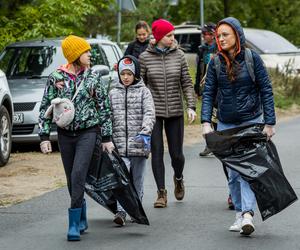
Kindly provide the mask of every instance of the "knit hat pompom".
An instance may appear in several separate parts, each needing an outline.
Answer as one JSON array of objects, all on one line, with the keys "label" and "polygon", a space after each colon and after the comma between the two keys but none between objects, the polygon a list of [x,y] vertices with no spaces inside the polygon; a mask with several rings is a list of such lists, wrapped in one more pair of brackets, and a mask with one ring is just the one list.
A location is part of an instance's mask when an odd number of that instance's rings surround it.
[{"label": "knit hat pompom", "polygon": [[175,29],[175,27],[168,21],[164,19],[158,19],[152,23],[152,33],[156,41],[157,42],[158,42],[167,34]]},{"label": "knit hat pompom", "polygon": [[131,58],[126,57],[122,59],[121,59],[118,65],[118,72],[120,73],[124,70],[130,70],[133,74],[134,76],[135,74],[135,67],[134,63],[131,59]]},{"label": "knit hat pompom", "polygon": [[61,45],[63,52],[65,58],[67,59],[68,63],[72,63],[78,59],[83,53],[89,50],[91,50],[91,47],[89,43],[84,39],[80,37],[72,35],[70,35],[64,39],[61,44]]}]

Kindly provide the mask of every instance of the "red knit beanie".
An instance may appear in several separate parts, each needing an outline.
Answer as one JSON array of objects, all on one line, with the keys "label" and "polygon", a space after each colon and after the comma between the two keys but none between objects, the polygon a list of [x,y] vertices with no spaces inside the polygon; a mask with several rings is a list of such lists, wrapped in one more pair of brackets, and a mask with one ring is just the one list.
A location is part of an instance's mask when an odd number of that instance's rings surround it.
[{"label": "red knit beanie", "polygon": [[158,19],[152,23],[152,33],[156,41],[157,42],[161,40],[164,36],[175,29],[173,25],[168,21],[164,19]]}]

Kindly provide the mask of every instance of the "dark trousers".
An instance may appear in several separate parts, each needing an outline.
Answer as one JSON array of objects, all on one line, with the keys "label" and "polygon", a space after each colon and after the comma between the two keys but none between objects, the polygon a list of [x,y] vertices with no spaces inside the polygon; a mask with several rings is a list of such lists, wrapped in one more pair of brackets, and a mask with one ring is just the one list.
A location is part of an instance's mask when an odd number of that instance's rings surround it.
[{"label": "dark trousers", "polygon": [[184,122],[184,116],[179,117],[165,118],[160,117],[156,117],[156,122],[153,129],[151,139],[152,166],[154,176],[158,190],[165,188],[165,168],[163,158],[164,154],[163,133],[163,127],[164,127],[171,159],[171,164],[174,170],[175,176],[181,179],[184,166],[185,160],[183,153]]},{"label": "dark trousers", "polygon": [[96,142],[96,138],[97,132],[87,130],[76,135],[72,136],[58,133],[58,141],[67,181],[68,188],[71,199],[71,208],[81,208],[84,194],[84,187],[90,163],[94,150]]}]

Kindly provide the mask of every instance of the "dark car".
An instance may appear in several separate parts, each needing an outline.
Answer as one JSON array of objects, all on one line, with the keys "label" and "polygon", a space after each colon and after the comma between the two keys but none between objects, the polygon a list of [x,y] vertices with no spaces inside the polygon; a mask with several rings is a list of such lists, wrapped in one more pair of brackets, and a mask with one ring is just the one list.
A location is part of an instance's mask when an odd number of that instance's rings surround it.
[{"label": "dark car", "polygon": [[[62,39],[47,39],[45,40],[39,40],[20,42],[11,44],[4,49],[0,55],[0,67],[6,74],[12,96],[15,113],[13,119],[12,140],[19,143],[30,142],[39,142],[38,129],[38,122],[39,110],[46,82],[49,75],[61,65],[67,63],[62,53],[61,44]],[[94,67],[107,68],[109,74],[102,77],[108,89],[118,80],[117,72],[114,71],[114,67],[123,54],[119,47],[114,43],[108,40],[87,39],[92,48],[91,52],[92,56],[91,60]],[[56,128],[54,124],[50,137],[51,140],[56,140]]]}]

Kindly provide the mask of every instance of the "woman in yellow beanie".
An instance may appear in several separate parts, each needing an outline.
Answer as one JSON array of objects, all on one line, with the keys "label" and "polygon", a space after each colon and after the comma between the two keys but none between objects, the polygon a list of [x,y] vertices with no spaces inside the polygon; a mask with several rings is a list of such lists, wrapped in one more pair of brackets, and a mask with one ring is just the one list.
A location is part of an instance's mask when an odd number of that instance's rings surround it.
[{"label": "woman in yellow beanie", "polygon": [[[101,134],[103,150],[112,151],[114,147],[111,139],[112,133],[111,110],[107,91],[101,83],[101,77],[100,73],[90,68],[91,47],[83,38],[71,35],[63,40],[61,44],[64,56],[69,63],[61,66],[49,76],[46,86],[40,109],[39,123],[40,129],[39,133],[41,140],[41,151],[46,154],[52,152],[51,143],[49,139],[52,117],[44,116],[51,103],[54,98],[68,98],[70,101],[75,96],[73,101],[74,107],[74,118],[70,124],[65,127],[58,127],[57,129],[59,146],[66,176],[68,189],[71,199],[71,204],[68,210],[69,216],[69,228],[67,236],[69,241],[75,241],[80,240],[80,235],[87,229],[86,204],[84,197],[84,186],[89,166],[96,143],[96,138]],[[60,81],[64,82],[61,89],[54,84]]]}]

